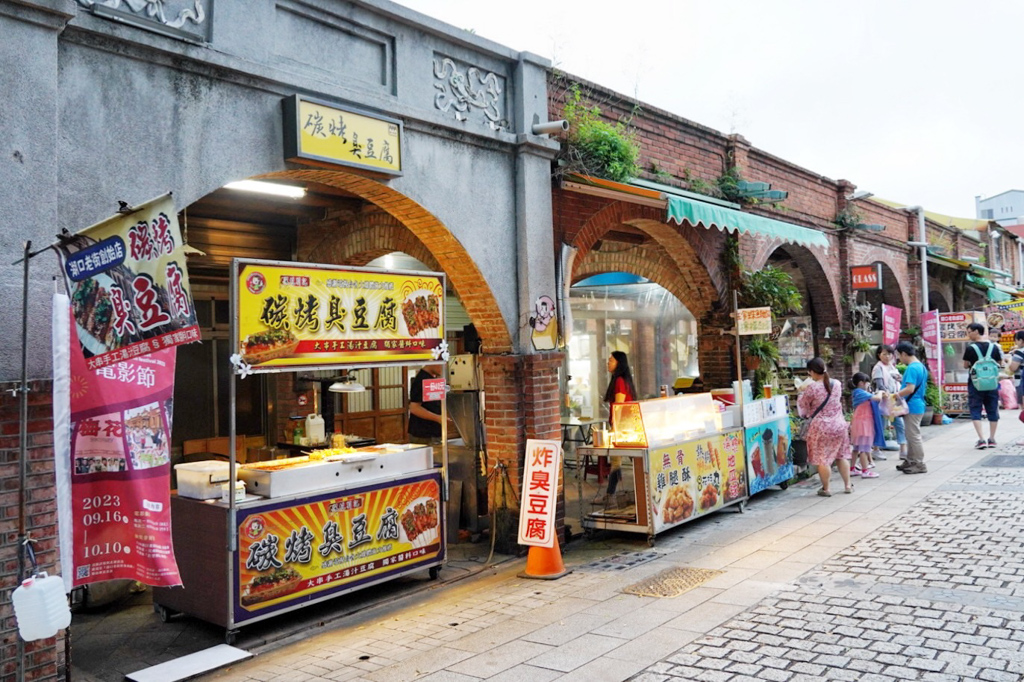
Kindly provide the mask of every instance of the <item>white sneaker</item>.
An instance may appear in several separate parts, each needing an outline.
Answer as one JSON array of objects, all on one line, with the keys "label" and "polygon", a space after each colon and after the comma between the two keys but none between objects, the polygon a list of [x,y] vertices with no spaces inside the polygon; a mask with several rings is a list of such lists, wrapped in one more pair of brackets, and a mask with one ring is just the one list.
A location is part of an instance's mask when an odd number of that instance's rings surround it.
[{"label": "white sneaker", "polygon": [[880,450],[872,454],[874,459],[882,461],[886,461],[888,458],[886,454]]}]

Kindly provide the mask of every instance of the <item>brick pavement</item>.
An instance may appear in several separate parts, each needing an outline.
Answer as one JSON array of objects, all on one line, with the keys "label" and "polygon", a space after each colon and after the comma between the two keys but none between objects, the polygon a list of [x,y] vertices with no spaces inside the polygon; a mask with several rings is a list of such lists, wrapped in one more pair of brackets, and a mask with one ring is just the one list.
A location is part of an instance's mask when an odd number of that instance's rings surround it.
[{"label": "brick pavement", "polygon": [[[855,494],[818,498],[816,480],[755,496],[744,513],[719,513],[660,536],[653,551],[639,537],[599,536],[597,542],[571,547],[565,558],[576,572],[557,581],[526,581],[513,576],[517,567],[494,570],[480,577],[363,612],[328,631],[260,652],[256,658],[206,677],[227,682],[351,680],[397,681],[552,680],[619,681],[742,680],[1018,680],[1024,678],[1024,553],[1015,543],[1024,506],[1024,477],[1019,469],[976,467],[987,455],[1024,453],[1024,446],[1009,445],[997,451],[972,452],[973,432],[969,424],[961,423],[932,432],[943,437],[927,444],[929,474],[909,477],[893,471],[894,461],[880,463],[881,478],[856,482]],[[622,594],[624,587],[674,565],[714,568],[724,573],[677,598],[661,599]],[[655,553],[655,557],[615,571],[590,562],[621,549]],[[1005,431],[1024,437],[1024,428],[1015,423]]]}]

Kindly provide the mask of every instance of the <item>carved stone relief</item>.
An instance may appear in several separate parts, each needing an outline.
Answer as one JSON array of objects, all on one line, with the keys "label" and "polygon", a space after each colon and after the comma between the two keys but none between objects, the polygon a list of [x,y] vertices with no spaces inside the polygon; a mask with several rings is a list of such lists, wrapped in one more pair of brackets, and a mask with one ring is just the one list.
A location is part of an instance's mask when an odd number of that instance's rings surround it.
[{"label": "carved stone relief", "polygon": [[146,20],[170,29],[177,29],[196,34],[196,29],[206,21],[206,6],[212,0],[180,0],[176,3],[172,0],[77,0],[78,4],[88,9],[103,8],[119,13],[130,15],[138,19]]},{"label": "carved stone relief", "polygon": [[452,59],[445,57],[435,57],[433,61],[434,88],[439,91],[435,94],[434,103],[435,107],[445,113],[452,112],[457,121],[467,121],[473,113],[479,113],[482,118],[481,122],[493,130],[506,130],[510,125],[504,113],[503,85],[505,80],[493,72],[485,72],[475,67],[460,67]]}]

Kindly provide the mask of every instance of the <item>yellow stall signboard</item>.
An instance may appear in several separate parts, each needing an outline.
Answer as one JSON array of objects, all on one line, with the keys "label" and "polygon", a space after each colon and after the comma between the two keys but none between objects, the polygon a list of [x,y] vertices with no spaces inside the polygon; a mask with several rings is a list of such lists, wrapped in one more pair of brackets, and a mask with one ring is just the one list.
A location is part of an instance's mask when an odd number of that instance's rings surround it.
[{"label": "yellow stall signboard", "polygon": [[440,498],[440,473],[429,473],[395,484],[383,483],[349,491],[331,491],[240,512],[234,587],[235,623],[239,623],[301,603],[318,600],[388,576],[439,563],[445,557],[441,533],[444,528],[444,510]]},{"label": "yellow stall signboard", "polygon": [[656,533],[695,517],[714,511],[748,496],[746,463],[742,430],[736,430],[721,434],[716,434],[681,444],[652,450],[650,454],[649,483],[653,505],[654,527]]},{"label": "yellow stall signboard", "polygon": [[438,360],[446,350],[444,339],[444,275],[436,273],[405,273],[310,264],[296,264],[238,259],[236,272],[237,302],[237,353],[251,371],[307,368],[346,364],[374,364]]},{"label": "yellow stall signboard", "polygon": [[401,174],[402,123],[397,120],[350,108],[346,108],[298,96],[284,99],[285,159],[317,166],[341,165],[361,168],[375,172],[396,175]]}]

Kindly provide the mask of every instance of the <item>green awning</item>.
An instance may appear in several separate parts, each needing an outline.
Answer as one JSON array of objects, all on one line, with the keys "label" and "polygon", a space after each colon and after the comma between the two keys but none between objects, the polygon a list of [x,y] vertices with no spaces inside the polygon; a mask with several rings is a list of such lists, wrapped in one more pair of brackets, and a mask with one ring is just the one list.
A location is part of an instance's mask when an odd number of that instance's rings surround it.
[{"label": "green awning", "polygon": [[987,297],[990,302],[1000,302],[1012,300],[1014,297],[995,288],[989,288],[986,293]]},{"label": "green awning", "polygon": [[928,262],[931,263],[948,267],[959,270],[969,270],[971,266],[971,263],[948,257],[929,253],[927,257]]},{"label": "green awning", "polygon": [[1008,272],[992,269],[976,264],[971,264],[971,270],[987,274],[990,274],[1005,278],[1012,278],[1012,274]]},{"label": "green awning", "polygon": [[980,276],[968,273],[965,276],[967,282],[986,289],[994,287],[994,283],[990,280]]},{"label": "green awning", "polygon": [[668,194],[667,220],[681,224],[685,221],[695,226],[700,225],[709,229],[713,227],[731,232],[751,233],[809,247],[818,247],[829,248],[828,238],[823,232],[744,212]]}]

